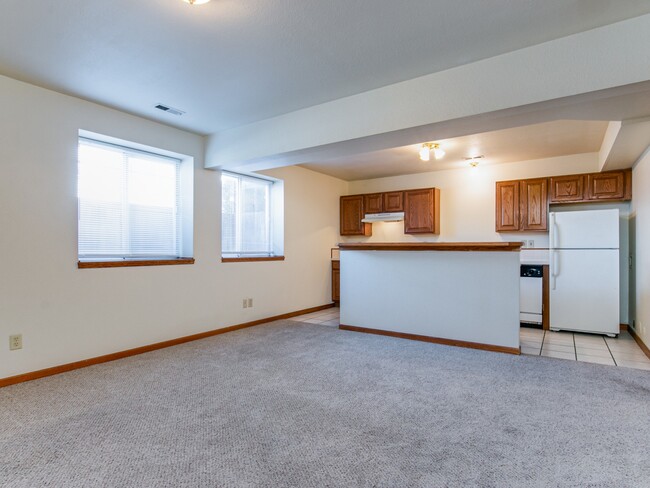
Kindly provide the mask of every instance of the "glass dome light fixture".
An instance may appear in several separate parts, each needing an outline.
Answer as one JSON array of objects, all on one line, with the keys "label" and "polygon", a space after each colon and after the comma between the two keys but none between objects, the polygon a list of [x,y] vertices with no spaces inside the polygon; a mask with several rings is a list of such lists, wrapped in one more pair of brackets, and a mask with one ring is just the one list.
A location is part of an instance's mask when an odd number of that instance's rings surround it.
[{"label": "glass dome light fixture", "polygon": [[445,156],[445,152],[438,143],[433,143],[429,142],[427,143],[423,143],[419,152],[420,159],[423,161],[430,161],[430,153],[433,152],[435,159],[440,159]]},{"label": "glass dome light fixture", "polygon": [[183,0],[184,2],[189,4],[192,5],[199,5],[208,3],[211,0]]}]

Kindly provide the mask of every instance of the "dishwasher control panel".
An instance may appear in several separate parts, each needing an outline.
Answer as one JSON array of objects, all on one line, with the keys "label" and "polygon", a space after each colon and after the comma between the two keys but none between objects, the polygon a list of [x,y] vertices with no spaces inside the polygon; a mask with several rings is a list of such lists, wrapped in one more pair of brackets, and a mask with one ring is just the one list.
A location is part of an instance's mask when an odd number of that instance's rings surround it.
[{"label": "dishwasher control panel", "polygon": [[520,275],[521,277],[536,278],[543,278],[543,267],[540,265],[521,265]]}]

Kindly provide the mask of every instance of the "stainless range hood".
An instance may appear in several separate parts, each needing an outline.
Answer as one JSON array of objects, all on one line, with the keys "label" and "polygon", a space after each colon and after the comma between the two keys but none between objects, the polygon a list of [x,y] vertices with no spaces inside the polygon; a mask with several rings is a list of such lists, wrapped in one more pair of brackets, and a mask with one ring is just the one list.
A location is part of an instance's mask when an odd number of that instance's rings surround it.
[{"label": "stainless range hood", "polygon": [[366,223],[381,222],[396,222],[404,220],[404,212],[389,212],[391,213],[386,213],[366,214],[362,221],[362,222]]}]

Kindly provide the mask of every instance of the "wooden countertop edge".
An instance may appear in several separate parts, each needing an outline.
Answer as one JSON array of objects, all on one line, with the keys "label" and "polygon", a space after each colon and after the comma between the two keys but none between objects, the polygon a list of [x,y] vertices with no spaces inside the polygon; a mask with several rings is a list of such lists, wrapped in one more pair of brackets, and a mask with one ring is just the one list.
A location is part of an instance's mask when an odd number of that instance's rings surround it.
[{"label": "wooden countertop edge", "polygon": [[506,252],[512,251],[517,252],[521,251],[522,242],[465,242],[449,243],[441,242],[429,243],[419,242],[417,243],[340,243],[338,249],[348,251],[419,251],[468,251],[491,252],[497,251]]}]

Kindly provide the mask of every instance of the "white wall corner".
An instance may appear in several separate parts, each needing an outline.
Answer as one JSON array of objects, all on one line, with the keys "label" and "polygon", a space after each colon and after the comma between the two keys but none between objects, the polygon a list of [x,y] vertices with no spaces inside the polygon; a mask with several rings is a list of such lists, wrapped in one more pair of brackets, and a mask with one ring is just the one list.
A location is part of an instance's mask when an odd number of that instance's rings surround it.
[{"label": "white wall corner", "polygon": [[599,162],[599,172],[604,170],[609,156],[618,136],[622,125],[621,121],[610,121],[607,128],[598,154]]}]

